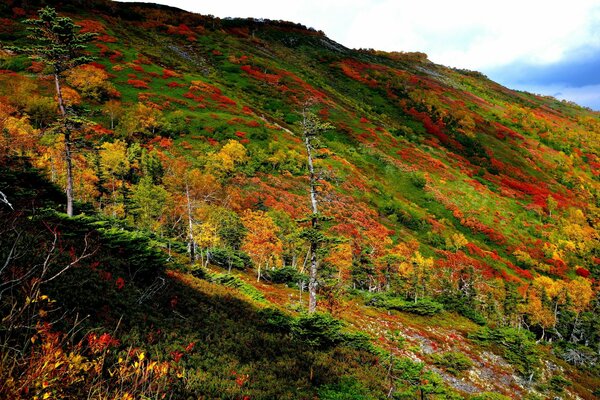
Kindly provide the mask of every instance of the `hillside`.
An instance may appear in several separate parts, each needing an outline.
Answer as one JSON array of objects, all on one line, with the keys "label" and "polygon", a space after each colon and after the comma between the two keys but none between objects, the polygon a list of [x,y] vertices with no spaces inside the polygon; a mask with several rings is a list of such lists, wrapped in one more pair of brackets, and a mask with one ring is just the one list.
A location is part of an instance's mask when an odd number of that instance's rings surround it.
[{"label": "hillside", "polygon": [[[600,397],[600,286],[600,114],[573,104],[502,87],[479,73],[430,63],[425,54],[348,49],[316,30],[286,21],[221,19],[157,5],[103,1],[77,2],[11,0],[0,4],[0,188],[9,203],[0,201],[0,294],[1,322],[0,398],[62,398],[385,399],[546,399],[594,399]],[[59,73],[65,117],[59,111],[52,68],[22,52],[33,43],[22,20],[37,17],[39,8],[49,3],[94,38],[83,49],[89,61]],[[308,313],[312,249],[318,266],[317,314]],[[65,161],[71,158],[75,216],[66,215],[65,189],[69,181]],[[317,192],[311,204],[311,182]]]}]

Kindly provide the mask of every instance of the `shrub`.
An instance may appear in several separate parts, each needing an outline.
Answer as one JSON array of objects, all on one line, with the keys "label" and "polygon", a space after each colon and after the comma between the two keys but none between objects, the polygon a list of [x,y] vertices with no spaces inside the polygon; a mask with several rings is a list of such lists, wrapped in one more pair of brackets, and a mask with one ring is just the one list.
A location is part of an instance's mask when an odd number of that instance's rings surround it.
[{"label": "shrub", "polygon": [[421,189],[425,188],[425,187],[427,183],[425,176],[420,172],[411,172],[409,176],[410,181],[416,188]]},{"label": "shrub", "polygon": [[551,377],[550,382],[550,387],[551,387],[553,391],[558,392],[558,393],[563,392],[564,388],[572,385],[572,382],[559,375],[556,375]]},{"label": "shrub", "polygon": [[210,261],[215,265],[225,268],[229,269],[234,268],[240,270],[244,270],[252,264],[250,257],[245,253],[241,251],[231,249],[221,248],[215,248],[210,250]]},{"label": "shrub", "polygon": [[264,278],[274,283],[283,283],[291,285],[297,285],[301,281],[308,282],[308,276],[299,272],[295,268],[291,267],[285,267],[266,271],[263,275]]},{"label": "shrub", "polygon": [[444,367],[448,372],[454,375],[457,375],[464,371],[469,369],[474,365],[470,358],[459,352],[447,352],[440,354],[435,354],[432,356],[434,364],[440,366]]},{"label": "shrub", "polygon": [[413,301],[408,301],[398,298],[375,297],[371,300],[371,304],[388,309],[395,310],[426,316],[432,316],[444,310],[443,305],[430,299],[422,299],[415,302]]},{"label": "shrub", "polygon": [[318,347],[326,347],[342,341],[344,336],[341,334],[342,322],[332,317],[331,315],[322,313],[315,313],[300,316],[291,323],[291,334],[295,337],[311,346]]},{"label": "shrub", "polygon": [[505,359],[510,362],[521,376],[532,379],[538,375],[540,363],[538,351],[531,332],[524,330],[520,330],[513,328],[506,327],[494,329],[485,328],[471,336],[477,340],[484,343],[488,343],[496,347]]},{"label": "shrub", "polygon": [[318,391],[318,398],[322,400],[368,400],[372,398],[364,387],[352,377],[343,377],[338,383],[321,386]]}]

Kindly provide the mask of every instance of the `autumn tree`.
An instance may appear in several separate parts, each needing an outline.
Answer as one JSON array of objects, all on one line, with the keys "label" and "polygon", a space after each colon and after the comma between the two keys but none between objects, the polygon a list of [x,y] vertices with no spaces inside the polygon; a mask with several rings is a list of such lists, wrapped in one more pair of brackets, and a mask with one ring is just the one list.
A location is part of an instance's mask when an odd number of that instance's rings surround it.
[{"label": "autumn tree", "polygon": [[218,177],[225,177],[233,172],[237,166],[247,161],[248,157],[246,148],[239,142],[235,140],[230,140],[217,152],[208,154],[206,167],[209,172]]},{"label": "autumn tree", "polygon": [[281,264],[282,243],[278,236],[279,230],[270,216],[263,211],[255,211],[247,210],[242,216],[242,221],[248,232],[241,249],[249,254],[257,268],[257,281],[260,281],[262,268]]},{"label": "autumn tree", "polygon": [[50,7],[46,7],[38,11],[39,19],[30,19],[25,21],[30,33],[29,38],[34,44],[20,48],[12,49],[27,54],[34,60],[41,62],[51,69],[54,79],[58,107],[62,120],[61,129],[64,136],[64,147],[67,181],[66,185],[67,207],[68,216],[73,216],[73,197],[72,133],[77,127],[72,111],[65,103],[62,86],[65,72],[83,64],[89,63],[92,59],[84,54],[85,44],[91,40],[95,34],[91,33],[78,33],[78,28],[69,17],[59,17],[56,10]]},{"label": "autumn tree", "polygon": [[164,180],[165,184],[171,193],[174,195],[178,210],[179,218],[185,221],[185,229],[189,255],[191,264],[197,259],[198,242],[197,238],[198,228],[195,226],[202,223],[198,220],[197,210],[204,204],[215,202],[222,187],[213,174],[205,173],[196,168],[191,168],[186,162],[174,161],[168,167],[168,173]]},{"label": "autumn tree", "polygon": [[156,231],[161,227],[161,220],[164,215],[166,204],[168,197],[168,192],[161,186],[155,185],[149,177],[143,177],[138,184],[133,187],[131,195],[131,200],[133,204],[132,210],[140,227],[151,230]]},{"label": "autumn tree", "polygon": [[102,113],[107,116],[110,120],[110,129],[114,131],[115,123],[125,113],[120,102],[116,100],[108,100],[102,107]]},{"label": "autumn tree", "polygon": [[122,204],[119,205],[117,201],[117,193],[124,183],[126,175],[129,171],[130,165],[127,155],[127,147],[124,141],[118,140],[114,142],[107,142],[103,144],[100,149],[100,170],[103,176],[107,181],[111,195],[112,204],[109,208],[113,217],[124,215],[124,209]]}]

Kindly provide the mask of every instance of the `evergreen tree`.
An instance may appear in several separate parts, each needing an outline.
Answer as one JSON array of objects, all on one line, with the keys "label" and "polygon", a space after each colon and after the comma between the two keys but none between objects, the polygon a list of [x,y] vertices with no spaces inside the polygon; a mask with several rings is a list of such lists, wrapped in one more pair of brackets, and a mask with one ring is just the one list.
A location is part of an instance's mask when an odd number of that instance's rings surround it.
[{"label": "evergreen tree", "polygon": [[59,16],[54,8],[46,7],[38,11],[39,19],[29,19],[23,22],[28,25],[30,45],[25,47],[11,48],[11,50],[29,55],[31,59],[44,63],[50,69],[54,79],[58,107],[62,119],[60,128],[64,136],[64,147],[67,183],[66,182],[67,212],[69,216],[73,216],[73,197],[72,136],[72,131],[81,124],[66,104],[63,98],[62,82],[64,73],[79,65],[88,63],[93,60],[84,53],[86,43],[93,39],[95,33],[78,33],[79,28],[70,18]]}]

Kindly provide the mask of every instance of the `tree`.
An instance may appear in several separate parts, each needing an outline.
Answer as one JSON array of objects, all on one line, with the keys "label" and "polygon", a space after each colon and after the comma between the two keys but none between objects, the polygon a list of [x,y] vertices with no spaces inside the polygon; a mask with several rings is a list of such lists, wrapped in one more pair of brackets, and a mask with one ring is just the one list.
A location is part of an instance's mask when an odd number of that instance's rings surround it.
[{"label": "tree", "polygon": [[256,211],[246,210],[242,217],[242,222],[248,231],[242,249],[248,253],[257,267],[257,281],[260,281],[261,275],[261,269],[264,265],[267,268],[276,264],[281,264],[281,255],[283,248],[282,242],[277,235],[279,233],[279,229],[270,216],[263,211]]},{"label": "tree", "polygon": [[197,211],[201,205],[210,203],[215,201],[219,192],[221,191],[221,186],[215,177],[209,173],[203,173],[198,168],[193,168],[185,162],[173,162],[168,167],[169,171],[164,180],[165,184],[171,193],[175,194],[177,209],[177,213],[183,221],[186,221],[186,233],[188,245],[188,252],[190,256],[190,262],[194,263],[198,256],[197,251],[198,243],[194,233],[198,230],[195,225],[202,222],[196,219]]},{"label": "tree", "polygon": [[121,102],[114,100],[109,100],[103,105],[102,109],[102,113],[109,117],[110,121],[110,130],[114,130],[115,125],[115,121],[117,121],[124,113]]},{"label": "tree", "polygon": [[92,60],[83,53],[85,46],[96,34],[90,33],[78,33],[78,28],[69,17],[60,17],[54,8],[46,7],[38,11],[39,19],[31,19],[24,21],[27,25],[30,33],[29,39],[36,44],[21,48],[11,49],[26,54],[32,59],[43,63],[50,68],[54,77],[57,104],[62,118],[62,129],[64,137],[64,147],[67,181],[66,185],[67,207],[67,214],[73,217],[73,177],[72,154],[72,132],[77,125],[70,109],[64,101],[62,83],[64,73],[80,65],[88,63]]},{"label": "tree", "polygon": [[138,184],[134,186],[131,196],[133,207],[132,211],[135,215],[138,223],[140,227],[156,231],[161,227],[161,220],[164,215],[165,207],[167,201],[168,195],[167,191],[161,186],[154,185],[150,177],[143,177]]},{"label": "tree", "polygon": [[117,140],[114,142],[109,142],[103,143],[100,149],[100,170],[104,178],[106,178],[110,187],[112,205],[110,209],[113,217],[124,215],[124,206],[119,207],[117,200],[117,193],[118,189],[122,188],[125,183],[125,178],[130,168],[130,164],[127,155],[127,147],[124,141]]},{"label": "tree", "polygon": [[309,172],[309,187],[311,207],[310,228],[305,234],[310,244],[309,250],[310,254],[309,285],[308,283],[309,299],[308,313],[312,313],[316,311],[317,272],[318,268],[317,253],[320,243],[323,239],[323,235],[319,232],[320,228],[319,223],[320,217],[318,209],[317,189],[320,178],[315,169],[314,162],[314,151],[319,146],[318,140],[322,132],[331,128],[330,124],[322,122],[314,113],[310,111],[307,103],[302,112],[302,123],[301,121],[303,139],[307,153],[307,161]]}]

